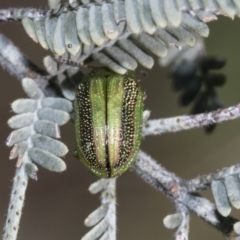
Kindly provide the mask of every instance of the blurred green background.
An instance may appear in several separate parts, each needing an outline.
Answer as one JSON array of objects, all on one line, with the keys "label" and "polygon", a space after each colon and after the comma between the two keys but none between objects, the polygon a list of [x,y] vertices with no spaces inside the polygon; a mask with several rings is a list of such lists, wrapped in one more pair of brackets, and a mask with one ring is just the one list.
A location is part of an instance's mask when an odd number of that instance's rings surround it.
[{"label": "blurred green background", "polygon": [[[18,240],[37,240],[50,239],[54,240],[79,239],[89,230],[83,224],[85,217],[99,206],[99,196],[90,195],[87,190],[89,185],[97,179],[86,170],[81,163],[74,158],[72,154],[74,150],[74,140],[73,125],[70,123],[61,129],[62,141],[67,144],[70,150],[65,159],[67,166],[67,171],[60,174],[49,172],[39,167],[38,182],[30,181],[27,191],[26,200],[19,232]],[[199,129],[154,137],[147,137],[142,144],[142,149],[148,153],[169,170],[174,172],[179,176],[186,179],[202,174],[214,171],[223,167],[238,163],[240,159],[240,120],[236,120],[216,126],[216,130],[209,136],[204,133],[203,129]],[[165,196],[146,185],[134,172],[129,171],[117,180],[118,240],[154,240],[173,239],[174,231],[168,230],[163,227],[162,221],[165,216],[173,212],[173,205]],[[240,19],[231,20],[220,16],[219,21],[210,23],[210,36],[206,41],[207,50],[209,54],[228,58],[227,64],[223,71],[229,77],[226,85],[218,90],[220,98],[226,106],[234,105],[240,102]],[[24,98],[25,96],[19,82],[0,67],[0,86],[0,124],[1,128],[0,141],[1,156],[0,167],[0,226],[4,226],[12,180],[15,170],[15,160],[9,162],[8,158],[10,149],[5,146],[5,141],[10,131],[6,123],[13,114],[10,108],[10,103],[19,98]],[[142,77],[141,83],[147,94],[147,99],[144,107],[151,110],[151,118],[162,118],[189,113],[189,108],[182,108],[178,106],[178,94],[171,92],[171,84],[168,74],[168,69],[161,69],[156,62],[153,70],[149,71],[147,77]],[[48,53],[27,37],[20,23],[14,22],[0,23],[0,32],[5,34],[31,59],[42,67],[42,58]],[[190,240],[215,239],[225,239],[221,234],[191,214]],[[45,9],[47,1],[20,0],[0,0],[0,8],[19,7],[39,7]],[[207,198],[212,199],[211,191],[203,193]],[[240,218],[240,211],[233,211],[233,215]]]}]

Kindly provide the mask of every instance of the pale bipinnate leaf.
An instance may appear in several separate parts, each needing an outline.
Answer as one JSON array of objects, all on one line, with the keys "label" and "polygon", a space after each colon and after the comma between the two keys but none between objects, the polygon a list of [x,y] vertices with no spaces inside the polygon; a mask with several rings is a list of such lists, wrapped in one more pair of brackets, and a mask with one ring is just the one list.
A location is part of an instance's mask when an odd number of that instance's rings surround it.
[{"label": "pale bipinnate leaf", "polygon": [[164,218],[163,222],[165,227],[169,229],[173,229],[178,227],[178,225],[179,227],[182,221],[182,215],[180,213],[176,213],[174,214],[168,215]]},{"label": "pale bipinnate leaf", "polygon": [[8,120],[8,124],[10,128],[14,129],[9,136],[6,142],[7,146],[13,147],[10,153],[10,159],[18,158],[16,174],[14,180],[7,217],[3,238],[5,240],[16,239],[26,190],[29,178],[37,180],[37,173],[38,169],[35,163],[51,171],[60,172],[64,171],[67,168],[65,162],[60,158],[66,155],[68,151],[67,146],[60,141],[55,139],[60,137],[60,134],[58,125],[64,125],[69,119],[69,113],[72,112],[72,103],[68,100],[61,98],[54,98],[46,97],[36,83],[31,78],[24,78],[22,81],[22,85],[25,92],[29,98],[25,99],[18,99],[11,104],[13,112],[17,114]]},{"label": "pale bipinnate leaf", "polygon": [[123,74],[128,70],[136,70],[138,63],[147,68],[152,68],[154,63],[153,56],[164,57],[167,55],[169,46],[174,46],[179,49],[185,44],[194,47],[197,36],[207,37],[209,34],[209,29],[206,23],[210,21],[216,20],[219,14],[233,18],[240,15],[240,5],[237,0],[230,1],[220,0],[203,1],[149,0],[133,0],[95,1],[83,0],[81,1],[71,0],[68,5],[62,3],[58,0],[49,0],[50,11],[46,12],[42,19],[26,17],[27,13],[22,20],[23,25],[27,33],[35,42],[39,42],[42,47],[53,51],[56,55],[75,62],[82,66],[89,60],[93,59],[106,66],[116,72]]},{"label": "pale bipinnate leaf", "polygon": [[[52,138],[59,138],[59,130],[57,126],[65,124],[69,119],[69,114],[72,110],[72,103],[66,99],[45,97],[44,95],[33,80],[29,78],[24,78],[22,82],[23,89],[30,99],[18,99],[12,103],[12,110],[18,114],[8,119],[8,124],[12,129],[16,129],[9,136],[6,144],[9,146],[14,146],[10,158],[22,156],[28,153],[31,159],[49,170],[53,169],[60,172],[66,169],[65,163],[59,158],[65,155],[68,151],[67,147],[59,141]],[[45,160],[39,158],[47,158]],[[45,164],[46,160],[49,164]],[[52,167],[56,164],[57,167]]]},{"label": "pale bipinnate leaf", "polygon": [[116,240],[116,178],[112,179],[101,179],[94,183],[89,187],[89,191],[94,194],[101,192],[101,206],[95,210],[85,219],[84,224],[88,227],[94,227],[82,237],[82,240],[93,240],[97,239],[106,240]]},{"label": "pale bipinnate leaf", "polygon": [[231,206],[239,210],[240,206],[240,180],[238,175],[233,175],[229,174],[229,175],[225,177],[222,179],[216,181],[216,180],[212,181],[211,186],[211,187],[215,202],[216,202],[216,206],[220,214],[225,217],[229,215],[231,211]]},{"label": "pale bipinnate leaf", "polygon": [[57,9],[61,6],[61,2],[63,1],[59,0],[48,0],[48,4],[50,9]]},{"label": "pale bipinnate leaf", "polygon": [[240,222],[236,222],[238,223],[235,223],[233,227],[236,234],[240,235]]},{"label": "pale bipinnate leaf", "polygon": [[226,217],[227,216],[229,215],[231,211],[231,207],[229,202],[228,199],[226,189],[223,182],[219,181],[213,181],[211,185],[211,187],[215,202],[216,202],[216,206],[220,214]]},{"label": "pale bipinnate leaf", "polygon": [[[57,82],[59,86],[63,96],[70,101],[65,101],[65,99],[47,98],[47,100],[43,100],[43,103],[46,108],[53,108],[57,110],[68,112],[71,112],[72,106],[71,102],[69,102],[75,100],[75,90],[76,88],[83,79],[83,74],[79,69],[77,66],[76,68],[63,66],[58,66],[57,62],[50,56],[46,56],[44,59],[44,63],[45,67],[51,76],[56,76]],[[41,115],[45,113],[41,111]],[[45,109],[44,111],[49,111]],[[48,112],[45,114],[48,115]]]},{"label": "pale bipinnate leaf", "polygon": [[[239,170],[239,164],[222,170],[216,173],[210,174],[196,178],[196,187],[199,182],[198,191],[188,189],[190,190],[188,192],[199,193],[211,186],[217,209],[219,213],[218,215],[214,205],[209,203],[201,206],[198,204],[194,203],[193,209],[198,216],[211,223],[215,226],[222,224],[223,217],[227,218],[226,222],[230,224],[229,228],[232,229],[233,224],[235,233],[240,234],[240,226],[238,222],[229,215],[231,211],[231,207],[240,208],[240,193]],[[214,112],[205,113],[197,115],[184,116],[166,119],[148,120],[149,112],[144,113],[143,136],[160,134],[164,133],[190,129],[190,125],[199,126],[205,126],[211,124],[229,120],[232,119],[239,118],[239,103],[238,105],[224,109],[219,109]],[[210,69],[217,70],[223,67],[225,61],[213,57],[207,58],[205,56],[205,50],[203,42],[201,38],[199,38],[194,48],[191,48],[184,46],[181,52],[176,49],[171,49],[168,56],[164,59],[161,59],[161,64],[165,66],[172,64],[172,68],[176,70],[178,67],[178,75],[181,76],[188,75],[192,76],[196,71],[195,63],[201,62],[201,68],[205,71]],[[182,222],[181,215],[176,215],[168,215],[164,220],[164,225],[168,228],[178,228],[176,239],[187,239],[188,231],[189,224]],[[187,118],[183,121],[179,118]],[[153,183],[155,184],[155,174]],[[183,233],[183,228],[185,231],[185,236]],[[188,222],[187,217],[185,222]],[[223,226],[220,227],[224,229]]]},{"label": "pale bipinnate leaf", "polygon": [[239,176],[227,176],[226,178],[225,176],[224,182],[226,189],[228,197],[229,200],[232,206],[238,209],[240,209],[240,185]]},{"label": "pale bipinnate leaf", "polygon": [[107,184],[107,181],[105,179],[101,179],[91,184],[89,188],[89,192],[92,194],[96,194],[102,191],[106,188]]},{"label": "pale bipinnate leaf", "polygon": [[15,100],[11,105],[11,107],[14,113],[19,114],[23,113],[27,113],[34,112],[37,108],[37,101],[36,101],[32,99],[17,99],[19,100]]}]

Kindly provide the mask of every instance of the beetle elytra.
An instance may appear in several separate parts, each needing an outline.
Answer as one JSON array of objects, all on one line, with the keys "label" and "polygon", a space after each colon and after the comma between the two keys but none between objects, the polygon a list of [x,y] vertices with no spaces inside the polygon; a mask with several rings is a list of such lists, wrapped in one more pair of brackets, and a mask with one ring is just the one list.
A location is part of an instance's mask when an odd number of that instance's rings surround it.
[{"label": "beetle elytra", "polygon": [[75,113],[75,128],[77,149],[76,155],[91,172],[102,178],[109,178],[119,176],[129,168],[136,158],[141,143],[142,133],[143,101],[143,93],[138,83],[135,79],[134,73],[130,72],[124,75],[118,74],[103,68],[91,72],[79,85],[76,92],[76,96],[74,105]]}]

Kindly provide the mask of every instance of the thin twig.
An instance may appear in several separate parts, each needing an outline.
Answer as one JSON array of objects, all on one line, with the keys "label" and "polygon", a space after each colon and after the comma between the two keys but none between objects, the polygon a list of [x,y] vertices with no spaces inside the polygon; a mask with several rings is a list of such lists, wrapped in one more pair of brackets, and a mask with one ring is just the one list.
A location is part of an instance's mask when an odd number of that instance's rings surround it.
[{"label": "thin twig", "polygon": [[85,225],[89,227],[94,227],[82,237],[82,240],[103,239],[107,239],[116,240],[116,230],[117,232],[116,225],[116,178],[111,179],[102,179],[95,182],[90,186],[89,190],[93,195],[101,191],[101,206],[91,213],[85,220]]},{"label": "thin twig", "polygon": [[[50,77],[47,73],[47,72],[39,68],[23,55],[23,54],[7,37],[2,34],[0,34],[0,63],[4,69],[6,69],[10,74],[15,76],[18,80],[22,80],[25,77],[34,78],[42,78],[49,79]],[[43,88],[47,85],[47,81],[43,81],[46,83],[41,87]]]},{"label": "thin twig", "polygon": [[7,216],[6,223],[4,227],[4,231],[3,240],[13,240],[17,239],[17,235],[19,227],[20,220],[22,212],[23,204],[24,206],[25,192],[27,187],[28,181],[28,175],[25,168],[25,164],[29,162],[30,162],[26,153],[24,157],[23,156],[23,161],[21,165],[16,171],[13,182],[13,187],[12,189],[10,201]]},{"label": "thin twig", "polygon": [[154,135],[158,135],[169,132],[174,132],[196,128],[210,125],[211,124],[219,123],[230,120],[236,119],[240,117],[240,104],[237,104],[237,105],[222,109],[218,109],[218,110],[212,112],[193,115],[178,116],[176,117],[159,119],[155,120],[151,120],[147,121],[143,128],[143,136]]},{"label": "thin twig", "polygon": [[178,203],[176,207],[177,207],[177,211],[181,213],[182,217],[182,221],[175,234],[175,240],[188,240],[189,231],[189,227],[190,221],[189,211],[186,206],[180,203]]},{"label": "thin twig", "polygon": [[117,230],[116,225],[116,178],[112,179],[109,179],[108,182],[105,192],[104,190],[101,195],[101,200],[102,204],[106,204],[107,203],[109,207],[108,208],[107,214],[106,217],[108,220],[108,228],[105,234],[109,235],[108,236],[108,239],[114,240],[118,239],[116,237]]},{"label": "thin twig", "polygon": [[191,195],[189,195],[188,203],[187,205],[190,211],[191,211],[196,214],[196,215],[202,219],[207,222],[226,236],[230,239],[239,240],[239,236],[237,237],[235,233],[234,234],[233,225],[240,220],[238,220],[230,216],[226,217],[223,217],[223,216],[219,214],[214,205],[208,200],[202,197],[195,196]]},{"label": "thin twig", "polygon": [[204,175],[199,176],[190,180],[186,182],[186,185],[189,191],[192,192],[200,192],[207,189],[211,186],[212,181],[217,180],[221,180],[228,176],[232,176],[240,174],[240,164],[236,164],[238,165],[232,165],[234,166],[224,168],[219,171],[212,173],[211,173]]},{"label": "thin twig", "polygon": [[139,151],[138,157],[133,167],[137,174],[147,183],[151,186],[158,190],[162,192],[169,198],[174,202],[175,206],[182,204],[188,208],[188,209],[220,231],[226,236],[230,236],[233,232],[233,224],[239,221],[231,217],[222,217],[217,211],[214,205],[208,200],[202,197],[198,196],[189,192],[186,186],[185,181],[163,168],[161,165],[157,164],[155,160],[142,151]]},{"label": "thin twig", "polygon": [[49,81],[52,77],[45,71],[36,66],[35,64],[25,57],[21,51],[6,37],[2,34],[0,34],[0,65],[12,75],[16,77],[19,81],[26,77],[33,79],[41,90],[43,91],[46,96],[62,96],[58,90],[54,86],[53,87]]},{"label": "thin twig", "polygon": [[46,10],[30,8],[10,8],[8,9],[1,9],[0,12],[0,22],[3,21],[13,21],[11,20],[19,21],[26,17],[29,18],[43,18],[46,16],[47,12]]}]

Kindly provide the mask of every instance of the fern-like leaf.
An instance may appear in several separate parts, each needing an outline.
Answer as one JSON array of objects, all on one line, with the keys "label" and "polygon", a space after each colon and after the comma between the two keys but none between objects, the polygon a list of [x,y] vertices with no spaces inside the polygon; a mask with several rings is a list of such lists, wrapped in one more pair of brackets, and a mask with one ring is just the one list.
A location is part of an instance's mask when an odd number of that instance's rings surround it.
[{"label": "fern-like leaf", "polygon": [[82,240],[93,240],[97,239],[104,240],[116,240],[116,178],[112,179],[101,179],[94,183],[89,187],[89,191],[94,194],[101,192],[101,206],[94,211],[86,218],[84,223],[88,227],[93,227],[87,234],[82,237]]},{"label": "fern-like leaf", "polygon": [[147,68],[152,68],[154,62],[152,56],[163,57],[167,55],[167,50],[168,46],[176,46],[181,49],[182,43],[193,46],[196,40],[196,35],[207,37],[209,33],[208,26],[204,23],[217,19],[218,14],[226,15],[232,18],[240,14],[240,9],[238,0],[229,2],[220,0],[206,1],[177,1],[173,0],[169,1],[157,0],[128,0],[124,1],[118,0],[110,1],[82,1],[81,3],[77,1],[69,1],[69,5],[61,5],[60,1],[50,1],[50,6],[51,10],[43,18],[25,17],[21,20],[27,33],[35,42],[39,42],[42,47],[51,50],[58,56],[63,56],[64,59],[68,59],[83,65],[88,61],[92,59],[96,60],[102,64],[123,75],[128,70],[135,70],[138,63]]},{"label": "fern-like leaf", "polygon": [[29,177],[37,181],[37,173],[38,169],[35,163],[36,163],[51,171],[60,172],[64,171],[66,169],[66,165],[60,157],[65,156],[69,149],[63,143],[53,138],[60,138],[59,125],[65,124],[70,119],[69,114],[72,110],[72,103],[66,99],[60,98],[54,98],[46,97],[33,80],[29,78],[22,79],[22,86],[29,99],[18,99],[12,103],[12,110],[17,114],[8,120],[8,125],[14,130],[9,136],[6,143],[8,147],[13,147],[10,154],[10,159],[18,158],[17,164],[17,168],[13,183],[13,187],[11,195],[6,224],[4,230],[4,240],[11,239],[16,239],[17,234],[27,186]]}]

